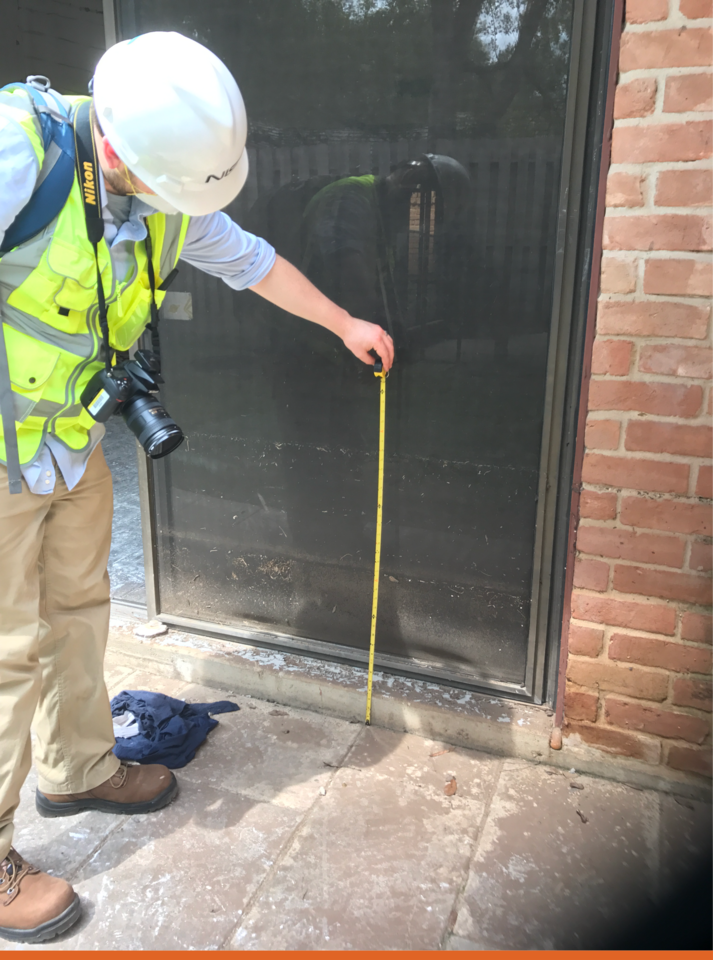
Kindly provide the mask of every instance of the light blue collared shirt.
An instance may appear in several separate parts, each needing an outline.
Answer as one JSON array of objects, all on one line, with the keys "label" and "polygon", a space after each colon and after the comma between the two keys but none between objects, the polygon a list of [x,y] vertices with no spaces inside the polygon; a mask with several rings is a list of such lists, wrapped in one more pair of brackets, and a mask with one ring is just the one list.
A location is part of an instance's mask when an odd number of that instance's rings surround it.
[{"label": "light blue collared shirt", "polygon": [[[220,278],[236,291],[256,285],[268,274],[275,262],[275,251],[266,241],[243,230],[223,212],[191,218],[180,259],[207,273]],[[36,155],[29,140],[19,124],[0,115],[0,244],[6,231],[30,198],[39,172]],[[54,490],[56,479],[54,458],[69,489],[73,488],[82,477],[88,457],[101,440],[105,432],[102,424],[94,424],[89,433],[90,447],[80,452],[72,451],[50,434],[32,464],[22,467],[23,476],[31,492],[44,495]],[[100,181],[106,241],[110,251],[114,275],[124,276],[133,258],[131,245],[146,238],[145,217],[155,211],[146,203],[132,196],[128,220],[117,225],[109,208],[104,180],[100,170]]]}]

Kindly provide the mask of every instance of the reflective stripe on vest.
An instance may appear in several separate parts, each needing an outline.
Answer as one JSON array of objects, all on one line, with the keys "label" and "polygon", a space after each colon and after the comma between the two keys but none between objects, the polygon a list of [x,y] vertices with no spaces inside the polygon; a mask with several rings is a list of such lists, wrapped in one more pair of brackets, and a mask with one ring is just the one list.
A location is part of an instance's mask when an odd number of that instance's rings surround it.
[{"label": "reflective stripe on vest", "polygon": [[[101,337],[97,316],[96,271],[93,249],[86,236],[86,224],[77,176],[64,209],[46,231],[0,258],[0,309],[13,395],[20,464],[33,463],[48,431],[75,451],[85,449],[93,419],[79,404],[80,393],[93,374],[101,368]],[[109,250],[104,240],[99,244],[99,260],[107,302],[111,347],[124,352],[136,342],[150,319],[150,291],[144,242],[134,244],[134,266],[120,283],[114,278]],[[179,259],[190,217],[179,215],[168,216],[157,212],[147,218],[153,242],[153,260],[157,286],[170,273]],[[4,437],[0,429],[0,462],[6,459]],[[6,116],[7,100],[0,97],[0,116]],[[156,300],[159,307],[166,294],[156,290]],[[18,108],[13,105],[13,119],[20,123]],[[68,98],[74,105],[87,98]],[[34,124],[34,117],[28,113],[25,120]]]}]

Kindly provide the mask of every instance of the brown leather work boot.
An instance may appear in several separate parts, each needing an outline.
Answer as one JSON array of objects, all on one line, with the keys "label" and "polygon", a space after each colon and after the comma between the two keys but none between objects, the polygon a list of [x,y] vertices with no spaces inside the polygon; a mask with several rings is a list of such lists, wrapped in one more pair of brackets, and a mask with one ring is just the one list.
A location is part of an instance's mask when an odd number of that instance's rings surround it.
[{"label": "brown leather work boot", "polygon": [[173,773],[166,766],[155,764],[126,766],[123,762],[114,775],[92,790],[76,794],[60,795],[44,794],[36,790],[36,809],[42,817],[54,817],[69,816],[88,810],[119,814],[138,814],[155,811],[169,804],[178,793],[178,783]]},{"label": "brown leather work boot", "polygon": [[80,917],[81,907],[79,898],[69,883],[59,878],[49,876],[28,863],[12,848],[6,859],[0,862],[0,937],[11,941],[35,943],[50,939],[68,930]]}]

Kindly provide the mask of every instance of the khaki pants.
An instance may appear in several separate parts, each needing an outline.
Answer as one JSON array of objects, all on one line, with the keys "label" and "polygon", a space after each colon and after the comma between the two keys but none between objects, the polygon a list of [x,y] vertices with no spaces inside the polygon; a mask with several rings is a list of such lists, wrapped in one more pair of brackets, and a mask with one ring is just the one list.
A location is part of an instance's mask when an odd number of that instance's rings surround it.
[{"label": "khaki pants", "polygon": [[93,789],[116,772],[120,763],[111,751],[115,743],[108,696],[103,678],[103,662],[108,633],[110,600],[107,564],[110,547],[113,504],[112,479],[100,446],[89,458],[84,476],[71,492],[58,471],[55,491],[47,495],[32,495],[23,482],[23,494],[9,495],[6,469],[0,464],[0,861],[12,843],[12,822],[21,787],[31,766],[30,724],[37,735],[34,756],[41,791],[60,795]]}]

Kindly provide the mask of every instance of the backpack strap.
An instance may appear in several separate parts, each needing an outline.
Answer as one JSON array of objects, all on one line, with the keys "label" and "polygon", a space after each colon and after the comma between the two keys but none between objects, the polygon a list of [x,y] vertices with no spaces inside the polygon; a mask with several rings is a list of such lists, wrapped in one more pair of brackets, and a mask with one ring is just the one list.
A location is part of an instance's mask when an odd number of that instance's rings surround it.
[{"label": "backpack strap", "polygon": [[11,92],[20,89],[27,93],[40,124],[45,152],[42,165],[31,197],[5,233],[0,250],[1,255],[29,240],[47,227],[58,215],[66,203],[74,181],[74,138],[71,118],[60,96],[50,89],[49,79],[43,77],[27,77],[27,83],[13,83],[1,88],[0,92]]}]

